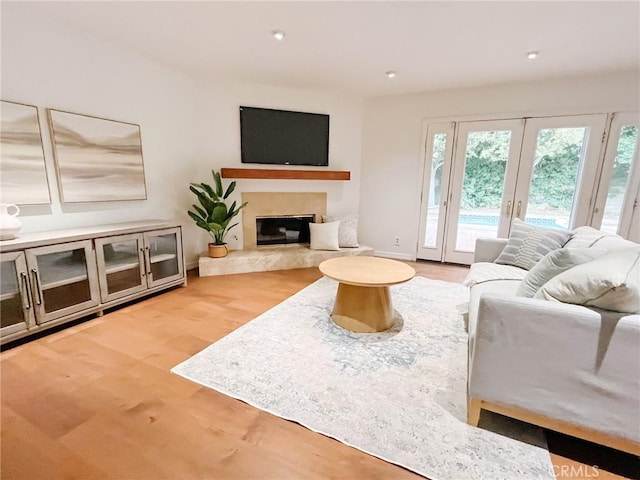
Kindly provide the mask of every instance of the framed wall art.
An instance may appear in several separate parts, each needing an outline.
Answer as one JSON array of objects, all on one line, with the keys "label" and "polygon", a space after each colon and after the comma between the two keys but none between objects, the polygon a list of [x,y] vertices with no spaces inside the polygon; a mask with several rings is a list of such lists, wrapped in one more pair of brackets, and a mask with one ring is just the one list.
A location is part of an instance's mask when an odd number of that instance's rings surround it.
[{"label": "framed wall art", "polygon": [[147,198],[146,191],[140,125],[122,122],[80,114],[48,109],[48,115],[59,187],[62,202],[66,203],[132,200],[143,200]]},{"label": "framed wall art", "polygon": [[30,205],[49,204],[51,201],[46,168],[38,112],[37,107],[24,104],[6,101],[0,101],[0,203],[10,203],[22,205]]}]

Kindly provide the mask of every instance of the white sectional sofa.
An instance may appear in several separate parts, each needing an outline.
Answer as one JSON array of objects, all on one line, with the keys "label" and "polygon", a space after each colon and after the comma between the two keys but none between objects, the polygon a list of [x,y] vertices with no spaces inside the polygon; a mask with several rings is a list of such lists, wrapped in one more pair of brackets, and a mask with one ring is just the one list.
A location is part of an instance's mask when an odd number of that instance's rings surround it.
[{"label": "white sectional sofa", "polygon": [[[507,245],[506,238],[477,241],[474,264],[465,283],[470,286],[469,335],[468,423],[477,426],[481,409],[489,410],[631,453],[640,454],[640,317],[638,313],[621,312],[539,298],[527,298],[516,294],[528,270],[513,266],[493,263]],[[604,234],[589,227],[581,227],[563,248],[594,248],[609,252],[637,250],[640,246],[616,236]],[[638,268],[630,270],[632,276],[637,276]],[[627,279],[637,286],[638,278]]]}]

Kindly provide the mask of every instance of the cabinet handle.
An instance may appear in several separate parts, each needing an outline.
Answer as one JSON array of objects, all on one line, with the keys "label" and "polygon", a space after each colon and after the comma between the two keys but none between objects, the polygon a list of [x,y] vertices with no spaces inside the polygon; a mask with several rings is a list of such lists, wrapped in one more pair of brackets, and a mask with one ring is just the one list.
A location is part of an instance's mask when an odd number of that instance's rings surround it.
[{"label": "cabinet handle", "polygon": [[506,216],[510,216],[511,214],[512,205],[512,201],[510,199],[507,203],[506,214]]},{"label": "cabinet handle", "polygon": [[143,257],[144,266],[142,274],[142,276],[146,276],[146,259],[145,252],[144,248],[140,248],[139,250]]},{"label": "cabinet handle", "polygon": [[[23,287],[23,304],[24,308],[28,310],[32,308],[31,298],[29,290],[28,277],[26,273],[21,271],[20,276]],[[24,306],[24,300],[25,296],[27,300],[27,304],[28,305]]]},{"label": "cabinet handle", "polygon": [[520,217],[522,204],[522,201],[518,201],[516,217]]},{"label": "cabinet handle", "polygon": [[37,306],[42,304],[42,299],[41,295],[40,284],[37,269],[33,268],[31,270],[37,296],[36,301]]},{"label": "cabinet handle", "polygon": [[151,275],[152,274],[151,270],[150,253],[150,247],[148,246],[145,247],[146,251],[146,257],[147,271],[147,275]]}]

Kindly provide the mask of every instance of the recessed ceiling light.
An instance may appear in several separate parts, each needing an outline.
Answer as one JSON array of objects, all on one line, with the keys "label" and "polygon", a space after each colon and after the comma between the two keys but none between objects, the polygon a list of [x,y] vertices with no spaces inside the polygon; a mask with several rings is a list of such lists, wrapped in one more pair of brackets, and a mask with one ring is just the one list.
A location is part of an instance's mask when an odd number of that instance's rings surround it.
[{"label": "recessed ceiling light", "polygon": [[531,52],[527,52],[527,58],[531,60],[536,59],[539,55],[539,51],[529,51]]},{"label": "recessed ceiling light", "polygon": [[285,35],[286,34],[282,31],[278,30],[275,30],[271,32],[272,35],[276,40],[281,41],[284,39]]},{"label": "recessed ceiling light", "polygon": [[386,71],[385,74],[387,77],[391,79],[396,77],[396,72],[394,71]]}]

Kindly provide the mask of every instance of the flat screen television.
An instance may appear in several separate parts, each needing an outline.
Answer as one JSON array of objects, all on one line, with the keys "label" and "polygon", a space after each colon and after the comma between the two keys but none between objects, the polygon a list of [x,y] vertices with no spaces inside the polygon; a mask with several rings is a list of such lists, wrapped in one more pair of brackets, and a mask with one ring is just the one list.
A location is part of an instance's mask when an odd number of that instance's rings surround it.
[{"label": "flat screen television", "polygon": [[294,165],[328,166],[329,134],[329,115],[240,106],[241,156],[242,163]]}]

